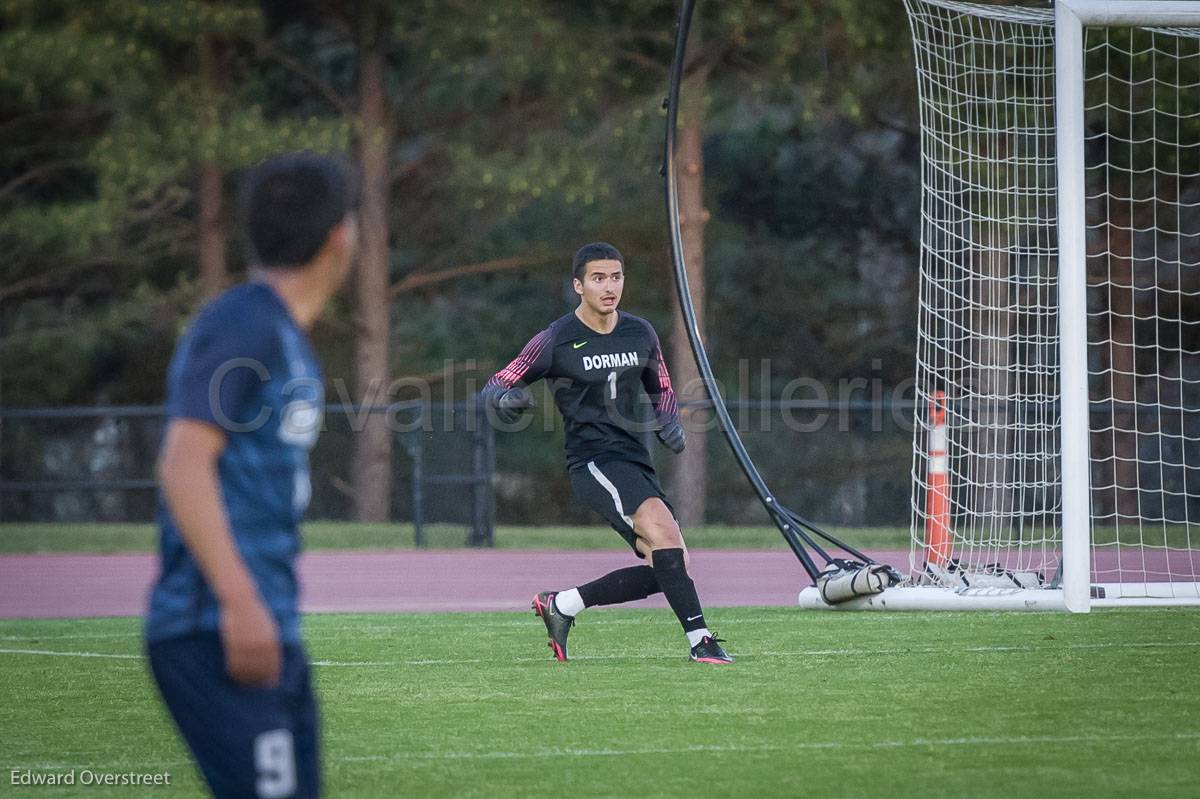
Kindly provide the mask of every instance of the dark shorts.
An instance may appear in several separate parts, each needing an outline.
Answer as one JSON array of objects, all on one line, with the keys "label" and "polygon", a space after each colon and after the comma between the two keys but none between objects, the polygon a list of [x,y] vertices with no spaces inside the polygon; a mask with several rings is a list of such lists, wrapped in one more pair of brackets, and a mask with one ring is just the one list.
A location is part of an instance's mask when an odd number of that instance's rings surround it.
[{"label": "dark shorts", "polygon": [[653,469],[641,464],[619,460],[597,464],[591,461],[572,470],[569,475],[573,492],[578,500],[604,518],[626,541],[636,551],[637,537],[632,526],[631,517],[645,500],[654,497],[661,498],[674,517],[674,511],[661,486]]},{"label": "dark shorts", "polygon": [[219,799],[227,797],[253,797],[257,799],[281,799],[285,797],[317,797],[320,792],[317,711],[305,652],[300,646],[285,646],[280,686],[270,689],[240,686],[227,676],[219,636],[213,632],[149,643],[148,652],[152,672],[163,699],[214,795]]}]

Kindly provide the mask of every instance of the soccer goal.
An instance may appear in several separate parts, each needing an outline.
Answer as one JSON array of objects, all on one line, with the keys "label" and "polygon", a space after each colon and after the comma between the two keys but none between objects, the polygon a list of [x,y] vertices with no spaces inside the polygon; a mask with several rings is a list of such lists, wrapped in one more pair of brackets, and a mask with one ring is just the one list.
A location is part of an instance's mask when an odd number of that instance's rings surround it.
[{"label": "soccer goal", "polygon": [[[912,29],[919,87],[923,186],[911,545],[906,583],[838,607],[911,608],[1058,609],[1082,612],[1101,605],[1200,604],[1200,2],[1058,0],[1054,9],[932,0],[905,0]],[[815,607],[819,601],[808,588],[800,604]]]}]

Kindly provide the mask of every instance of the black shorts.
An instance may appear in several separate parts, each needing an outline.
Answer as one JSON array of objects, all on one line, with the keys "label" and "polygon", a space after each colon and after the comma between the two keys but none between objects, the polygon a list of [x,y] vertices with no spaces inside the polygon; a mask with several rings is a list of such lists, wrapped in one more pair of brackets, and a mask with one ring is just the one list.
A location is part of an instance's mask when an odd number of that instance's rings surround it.
[{"label": "black shorts", "polygon": [[281,682],[275,689],[239,686],[226,673],[222,646],[217,633],[206,633],[149,643],[148,652],[152,673],[166,705],[215,797],[316,797],[320,794],[317,713],[305,651],[299,646],[284,646]]},{"label": "black shorts", "polygon": [[570,471],[570,480],[573,492],[581,502],[604,518],[626,541],[640,557],[645,557],[636,550],[637,537],[633,529],[631,517],[645,500],[654,497],[660,498],[674,517],[674,511],[661,486],[653,469],[647,466],[629,461],[615,460],[600,464],[590,461]]}]

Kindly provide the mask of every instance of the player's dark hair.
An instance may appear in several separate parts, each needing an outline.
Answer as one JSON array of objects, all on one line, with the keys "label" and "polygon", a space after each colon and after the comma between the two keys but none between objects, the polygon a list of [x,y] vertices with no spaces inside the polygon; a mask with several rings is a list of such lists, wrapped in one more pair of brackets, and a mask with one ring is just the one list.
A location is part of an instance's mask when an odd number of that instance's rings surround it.
[{"label": "player's dark hair", "polygon": [[251,170],[243,185],[240,197],[241,218],[254,254],[261,265],[268,268],[300,267],[311,261],[321,249],[331,230],[355,208],[357,199],[357,182],[350,166],[343,158],[309,152],[296,152],[272,157]]},{"label": "player's dark hair", "polygon": [[603,260],[616,260],[624,266],[624,260],[618,249],[613,245],[603,242],[594,242],[582,246],[574,255],[572,264],[573,278],[581,280],[585,277],[587,264],[594,261]]}]

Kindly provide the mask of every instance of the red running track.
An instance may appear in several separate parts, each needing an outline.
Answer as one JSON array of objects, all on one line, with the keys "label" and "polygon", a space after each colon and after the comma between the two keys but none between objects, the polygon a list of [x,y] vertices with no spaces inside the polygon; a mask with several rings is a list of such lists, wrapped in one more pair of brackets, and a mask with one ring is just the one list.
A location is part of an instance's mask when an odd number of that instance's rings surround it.
[{"label": "red running track", "polygon": [[[524,610],[535,592],[578,585],[611,570],[637,563],[628,550],[598,551],[443,550],[437,551],[361,551],[312,552],[301,557],[302,607],[305,612],[428,612]],[[148,590],[157,572],[156,556],[147,554],[33,554],[0,556],[0,618],[56,618],[142,615]],[[810,583],[795,558],[787,550],[693,550],[690,568],[705,607],[793,605],[800,589]],[[1168,574],[1196,575],[1200,557],[1192,564],[1190,553],[1136,552],[1103,551],[1093,554],[1097,580],[1154,581],[1168,579]],[[907,572],[908,550],[871,550],[865,554]],[[651,607],[666,606],[660,595],[636,604]]]},{"label": "red running track", "polygon": [[[423,612],[525,610],[537,590],[569,588],[611,570],[637,563],[628,551],[535,551],[497,550],[389,551],[314,552],[301,556],[302,605],[305,612]],[[0,618],[48,618],[140,615],[144,609],[146,594],[157,572],[156,556],[145,554],[37,554],[0,556]],[[698,550],[691,553],[691,571],[705,606],[791,605],[808,579],[791,553],[785,550]],[[906,552],[872,553],[879,559],[898,564],[908,562]],[[637,604],[654,607],[666,606],[660,595]]]}]

